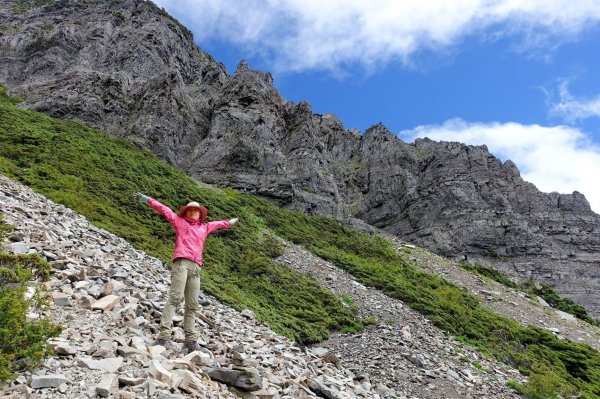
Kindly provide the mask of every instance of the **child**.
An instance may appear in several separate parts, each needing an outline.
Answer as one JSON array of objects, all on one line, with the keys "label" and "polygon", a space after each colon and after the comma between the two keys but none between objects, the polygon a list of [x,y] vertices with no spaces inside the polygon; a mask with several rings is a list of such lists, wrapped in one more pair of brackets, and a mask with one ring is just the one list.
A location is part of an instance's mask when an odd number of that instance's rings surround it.
[{"label": "child", "polygon": [[156,345],[171,346],[171,330],[172,320],[176,309],[182,298],[185,298],[184,325],[185,340],[184,347],[188,352],[199,350],[200,346],[197,342],[198,334],[195,327],[196,321],[195,313],[198,308],[198,301],[200,282],[199,274],[202,263],[202,254],[205,241],[208,235],[218,229],[228,228],[237,222],[237,218],[225,221],[206,222],[207,209],[196,202],[191,202],[180,208],[178,214],[156,200],[139,193],[134,193],[134,197],[142,203],[146,203],[163,216],[174,228],[176,235],[176,239],[171,272],[171,286],[168,300],[163,310],[158,338],[155,342]]}]

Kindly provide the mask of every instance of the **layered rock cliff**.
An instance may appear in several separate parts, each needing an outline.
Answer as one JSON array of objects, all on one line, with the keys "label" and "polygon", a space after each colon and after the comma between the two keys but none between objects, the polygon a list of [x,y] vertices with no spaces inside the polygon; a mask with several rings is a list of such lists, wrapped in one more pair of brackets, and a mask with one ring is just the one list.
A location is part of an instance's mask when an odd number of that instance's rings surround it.
[{"label": "layered rock cliff", "polygon": [[559,292],[586,306],[595,317],[600,317],[600,259],[600,221],[582,194],[541,193],[531,184],[523,181],[515,164],[497,160],[486,148],[423,139],[410,144],[403,142],[379,124],[362,133],[346,129],[333,114],[316,115],[307,102],[293,103],[285,100],[275,88],[270,74],[252,70],[242,61],[232,77],[221,64],[196,46],[189,31],[152,3],[139,0],[109,1],[61,1],[33,2],[8,0],[0,6],[0,81],[14,95],[24,98],[23,106],[64,118],[77,119],[133,141],[200,180],[268,196],[293,209],[339,217],[355,224],[367,222],[446,256],[487,263],[519,277],[541,279],[553,284]]}]

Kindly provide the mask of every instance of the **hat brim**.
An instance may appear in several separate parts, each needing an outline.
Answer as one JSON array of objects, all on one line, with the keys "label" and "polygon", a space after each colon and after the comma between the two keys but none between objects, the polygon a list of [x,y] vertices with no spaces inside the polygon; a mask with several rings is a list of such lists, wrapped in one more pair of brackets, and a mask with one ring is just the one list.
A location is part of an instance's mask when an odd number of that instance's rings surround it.
[{"label": "hat brim", "polygon": [[202,221],[206,219],[207,215],[207,208],[203,206],[187,205],[180,207],[178,215],[181,217],[183,217],[187,211],[187,210],[192,209],[198,209],[200,212],[200,218]]}]

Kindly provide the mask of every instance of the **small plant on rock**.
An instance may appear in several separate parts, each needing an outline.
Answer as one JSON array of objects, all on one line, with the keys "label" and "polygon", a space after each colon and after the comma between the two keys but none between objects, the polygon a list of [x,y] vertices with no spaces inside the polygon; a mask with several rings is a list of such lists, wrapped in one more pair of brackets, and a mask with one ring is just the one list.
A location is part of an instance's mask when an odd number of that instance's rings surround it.
[{"label": "small plant on rock", "polygon": [[343,302],[349,305],[352,305],[353,303],[353,301],[349,295],[345,294],[343,294],[341,298]]},{"label": "small plant on rock", "polygon": [[[31,310],[39,312],[44,310],[46,306],[46,297],[40,294],[39,288],[32,297],[26,297],[29,282],[35,279],[44,281],[48,280],[51,267],[47,262],[37,255],[15,255],[0,253],[0,387],[14,377],[15,373],[35,369],[46,356],[50,355],[51,349],[47,343],[49,338],[59,335],[62,327],[52,323],[47,317],[29,323],[26,318],[26,313]],[[10,230],[2,225],[0,215],[0,243],[3,239],[3,234]]]}]

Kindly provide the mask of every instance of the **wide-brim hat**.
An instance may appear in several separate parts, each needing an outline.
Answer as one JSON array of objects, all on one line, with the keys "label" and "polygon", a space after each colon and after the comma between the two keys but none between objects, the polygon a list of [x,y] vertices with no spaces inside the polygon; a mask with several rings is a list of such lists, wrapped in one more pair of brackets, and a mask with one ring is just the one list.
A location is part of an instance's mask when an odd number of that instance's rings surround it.
[{"label": "wide-brim hat", "polygon": [[207,216],[207,208],[203,206],[202,206],[197,202],[193,201],[183,206],[179,209],[179,217],[183,217],[188,209],[198,209],[200,212],[200,220],[205,220]]}]

